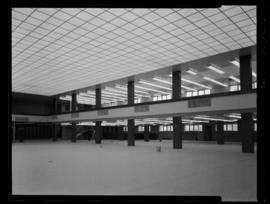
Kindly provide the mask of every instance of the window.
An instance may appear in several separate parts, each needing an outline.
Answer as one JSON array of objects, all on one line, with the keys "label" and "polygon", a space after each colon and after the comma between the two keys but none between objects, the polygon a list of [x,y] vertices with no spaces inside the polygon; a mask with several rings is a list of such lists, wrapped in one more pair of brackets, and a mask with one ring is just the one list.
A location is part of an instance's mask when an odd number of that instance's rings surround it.
[{"label": "window", "polygon": [[159,129],[160,132],[163,132],[164,128],[163,126],[160,126]]},{"label": "window", "polygon": [[189,131],[189,125],[185,125],[185,127],[184,131]]},{"label": "window", "polygon": [[199,94],[197,93],[199,92],[196,91],[192,92],[193,97],[194,96],[197,96]]},{"label": "window", "polygon": [[254,123],[254,131],[257,131],[257,123]]},{"label": "window", "polygon": [[200,90],[199,93],[199,95],[204,95],[204,90]]},{"label": "window", "polygon": [[238,124],[236,123],[235,124],[234,123],[232,127],[233,131],[238,131]]},{"label": "window", "polygon": [[205,92],[205,94],[210,94],[210,89],[206,89]]},{"label": "window", "polygon": [[157,101],[158,100],[157,96],[154,96],[153,99],[153,101]]},{"label": "window", "polygon": [[257,82],[255,82],[252,84],[252,88],[255,89],[257,88]]},{"label": "window", "polygon": [[193,131],[193,125],[190,125],[189,127],[189,131]]},{"label": "window", "polygon": [[192,92],[187,92],[186,95],[187,97],[191,97],[192,96]]},{"label": "window", "polygon": [[202,125],[199,125],[198,127],[198,131],[202,131]]},{"label": "window", "polygon": [[224,124],[223,129],[225,131],[227,131],[227,124]]},{"label": "window", "polygon": [[198,131],[198,125],[194,125],[194,131]]},{"label": "window", "polygon": [[232,124],[227,124],[227,131],[232,131]]},{"label": "window", "polygon": [[162,97],[162,100],[166,100],[167,98],[166,94],[165,96],[164,94]]},{"label": "window", "polygon": [[167,99],[171,99],[171,94],[169,95],[167,95]]},{"label": "window", "polygon": [[161,95],[160,97],[159,95],[157,100],[161,100]]}]

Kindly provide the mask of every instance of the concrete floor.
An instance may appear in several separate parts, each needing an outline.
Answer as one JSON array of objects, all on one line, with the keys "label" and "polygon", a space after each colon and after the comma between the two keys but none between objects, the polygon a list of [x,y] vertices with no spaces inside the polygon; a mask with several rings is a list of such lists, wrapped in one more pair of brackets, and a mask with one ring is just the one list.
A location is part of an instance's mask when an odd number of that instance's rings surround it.
[{"label": "concrete floor", "polygon": [[[69,141],[59,141],[55,142],[42,140],[35,141],[26,141],[23,143],[16,142],[12,144],[12,184],[13,194],[52,195],[174,195],[221,195],[223,201],[256,201],[256,154],[242,153],[240,144],[234,143],[219,145],[212,143],[208,143],[192,141],[183,141],[183,149],[172,149],[172,141],[166,140],[161,142],[155,141],[146,142],[142,141],[136,141],[134,147],[127,146],[127,141],[118,141],[104,140],[102,146],[83,140],[72,143]],[[161,152],[156,152],[156,147],[161,144],[162,148]]]}]

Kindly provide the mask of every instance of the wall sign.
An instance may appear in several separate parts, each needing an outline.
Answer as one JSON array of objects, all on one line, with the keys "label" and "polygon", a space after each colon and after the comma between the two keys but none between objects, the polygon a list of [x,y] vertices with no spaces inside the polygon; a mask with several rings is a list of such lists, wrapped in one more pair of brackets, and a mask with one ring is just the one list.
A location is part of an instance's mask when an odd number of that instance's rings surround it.
[{"label": "wall sign", "polygon": [[72,113],[71,116],[73,118],[79,117],[79,113]]},{"label": "wall sign", "polygon": [[188,108],[203,107],[211,106],[211,98],[202,98],[200,99],[192,99],[188,101]]},{"label": "wall sign", "polygon": [[140,106],[135,106],[134,108],[134,112],[148,112],[149,110],[149,105],[142,105]]},{"label": "wall sign", "polygon": [[97,116],[108,115],[108,110],[98,110],[97,114],[99,115]]}]

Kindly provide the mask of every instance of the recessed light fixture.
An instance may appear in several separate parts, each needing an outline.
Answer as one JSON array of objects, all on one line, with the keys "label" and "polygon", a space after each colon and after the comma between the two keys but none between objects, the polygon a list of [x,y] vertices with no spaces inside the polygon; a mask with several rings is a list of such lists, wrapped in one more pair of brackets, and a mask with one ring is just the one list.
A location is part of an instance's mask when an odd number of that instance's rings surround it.
[{"label": "recessed light fixture", "polygon": [[203,77],[203,79],[210,81],[216,84],[220,85],[224,87],[228,87],[228,85],[220,82],[208,77]]},{"label": "recessed light fixture", "polygon": [[170,88],[166,87],[154,84],[147,82],[148,81],[139,80],[139,84],[140,83],[152,86],[164,89],[169,90],[173,90]]},{"label": "recessed light fixture", "polygon": [[229,120],[223,119],[215,118],[201,117],[197,116],[193,118],[197,119],[201,119],[210,120],[218,121],[229,122],[233,122],[238,120]]},{"label": "recessed light fixture", "polygon": [[240,83],[240,79],[237,78],[233,76],[229,76],[229,78],[239,83]]},{"label": "recessed light fixture", "polygon": [[211,65],[207,66],[207,68],[216,72],[220,74],[224,74],[225,72],[219,69],[215,66],[214,65]]},{"label": "recessed light fixture", "polygon": [[197,73],[190,69],[189,69],[187,70],[186,71],[186,72],[193,75],[197,75]]},{"label": "recessed light fixture", "polygon": [[235,60],[230,61],[231,63],[238,67],[240,67],[240,64],[238,60],[237,59],[233,59]]},{"label": "recessed light fixture", "polygon": [[144,87],[136,85],[135,86],[136,88],[143,89],[155,92],[166,94],[169,94],[166,92],[154,89]]}]

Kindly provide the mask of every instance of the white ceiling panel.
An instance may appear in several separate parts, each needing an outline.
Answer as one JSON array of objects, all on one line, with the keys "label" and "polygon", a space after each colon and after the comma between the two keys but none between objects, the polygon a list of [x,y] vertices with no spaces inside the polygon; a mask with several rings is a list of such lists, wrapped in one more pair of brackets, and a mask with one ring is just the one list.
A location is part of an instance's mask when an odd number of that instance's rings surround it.
[{"label": "white ceiling panel", "polygon": [[54,95],[72,90],[95,85],[145,72],[151,71],[196,59],[249,46],[256,45],[256,6],[224,6],[219,9],[136,9],[66,8],[62,9],[44,8],[16,8],[12,10],[12,91],[46,95]]}]

